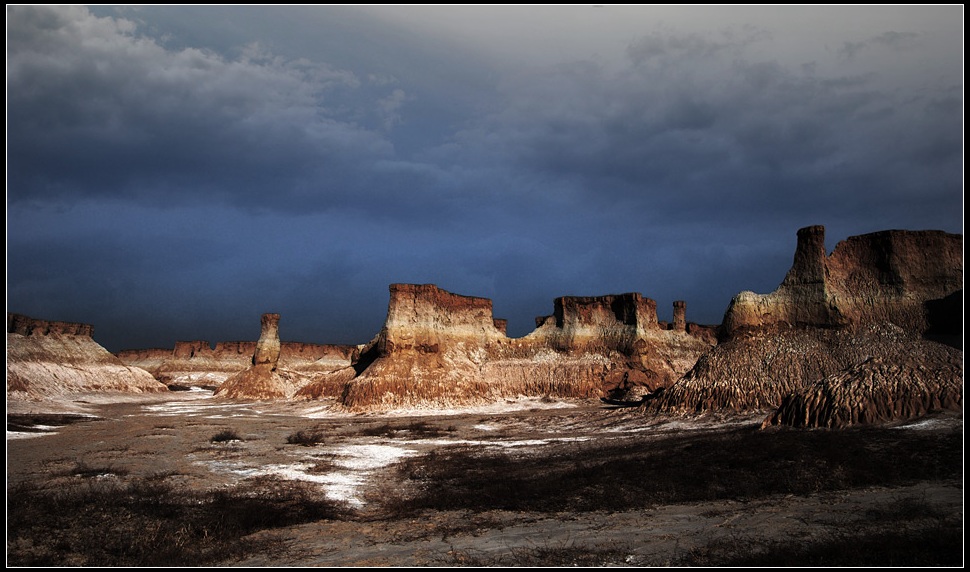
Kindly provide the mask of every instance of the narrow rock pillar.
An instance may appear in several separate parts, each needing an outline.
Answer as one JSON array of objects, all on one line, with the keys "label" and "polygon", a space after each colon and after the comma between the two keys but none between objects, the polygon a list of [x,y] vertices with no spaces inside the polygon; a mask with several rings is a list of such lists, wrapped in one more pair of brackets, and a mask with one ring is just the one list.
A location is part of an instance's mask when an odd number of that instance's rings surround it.
[{"label": "narrow rock pillar", "polygon": [[252,362],[254,366],[267,364],[271,366],[271,370],[275,370],[279,359],[281,346],[278,331],[278,326],[280,315],[267,313],[262,315],[261,320],[261,333],[254,353]]},{"label": "narrow rock pillar", "polygon": [[682,332],[686,331],[686,302],[682,300],[673,301],[673,330]]}]

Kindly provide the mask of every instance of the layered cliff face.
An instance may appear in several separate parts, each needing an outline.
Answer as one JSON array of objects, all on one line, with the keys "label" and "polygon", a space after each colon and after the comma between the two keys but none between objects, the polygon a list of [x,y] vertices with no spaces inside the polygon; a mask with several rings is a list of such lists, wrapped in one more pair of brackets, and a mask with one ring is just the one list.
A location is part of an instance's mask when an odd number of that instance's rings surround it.
[{"label": "layered cliff face", "polygon": [[827,256],[824,243],[824,226],[811,226],[799,230],[793,266],[777,290],[765,296],[744,291],[733,299],[723,321],[724,331],[728,338],[746,329],[762,331],[795,327],[858,327],[876,323],[893,323],[909,331],[924,333],[930,326],[929,302],[944,298],[963,288],[962,236],[938,231],[914,231],[892,230],[851,237],[837,244],[831,255]]},{"label": "layered cliff face", "polygon": [[[725,316],[720,345],[703,357],[680,381],[643,407],[648,410],[679,412],[772,410],[780,406],[784,400],[825,379],[857,379],[859,375],[868,379],[832,403],[815,395],[802,397],[799,405],[788,405],[789,413],[774,418],[780,423],[809,419],[816,425],[839,426],[846,419],[857,421],[886,420],[884,413],[891,410],[901,417],[926,408],[914,387],[941,387],[947,396],[927,401],[949,407],[962,402],[962,351],[927,340],[925,335],[935,329],[952,336],[954,320],[942,314],[957,312],[962,316],[962,304],[954,303],[954,294],[962,290],[962,236],[933,231],[886,231],[850,238],[838,244],[831,255],[825,255],[824,228],[817,226],[800,229],[793,265],[776,292],[766,295],[743,292],[734,298]],[[881,374],[859,374],[872,369],[862,363],[913,363],[904,378],[891,380]],[[841,411],[850,404],[856,413]],[[951,366],[959,361],[958,372]]]},{"label": "layered cliff face", "polygon": [[8,314],[7,349],[7,397],[17,399],[41,399],[88,391],[111,391],[141,393],[168,391],[167,387],[156,380],[147,371],[128,366],[92,339],[93,327],[85,324],[39,320],[17,314]]},{"label": "layered cliff face", "polygon": [[511,339],[505,336],[504,321],[493,318],[491,300],[453,294],[431,285],[392,284],[387,319],[378,337],[363,349],[354,367],[359,375],[347,384],[340,400],[348,407],[358,409],[472,404],[521,395],[551,395],[563,397],[603,396],[610,389],[639,387],[646,391],[669,384],[688,368],[698,356],[710,348],[710,343],[685,331],[661,330],[656,318],[656,303],[635,293],[600,297],[562,297],[555,301],[554,315],[537,319],[538,328],[525,338]]},{"label": "layered cliff face", "polygon": [[341,396],[342,403],[352,408],[409,406],[430,402],[446,405],[466,403],[488,398],[499,398],[500,391],[490,397],[491,390],[480,372],[481,367],[495,352],[500,340],[506,337],[494,324],[491,300],[453,294],[440,289],[433,285],[391,284],[387,316],[383,328],[374,340],[363,349],[354,367],[359,374],[345,386]]}]

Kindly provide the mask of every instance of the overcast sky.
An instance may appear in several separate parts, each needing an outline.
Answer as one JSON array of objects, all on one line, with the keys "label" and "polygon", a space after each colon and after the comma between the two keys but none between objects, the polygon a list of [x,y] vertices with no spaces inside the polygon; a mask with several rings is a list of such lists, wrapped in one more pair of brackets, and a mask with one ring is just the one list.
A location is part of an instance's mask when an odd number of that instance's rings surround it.
[{"label": "overcast sky", "polygon": [[173,346],[177,340],[256,340],[262,312],[279,312],[281,339],[317,343],[364,343],[384,324],[390,283],[433,283],[454,293],[492,298],[496,316],[509,319],[509,335],[522,336],[534,329],[534,316],[552,314],[554,297],[638,292],[657,300],[660,319],[670,319],[673,300],[686,300],[688,321],[719,324],[732,297],[740,291],[772,292],[790,267],[798,227],[824,224],[829,251],[845,237],[886,229],[963,231],[963,6],[641,7],[613,6],[344,7],[64,7],[7,5],[7,308],[11,313],[94,324],[94,339],[110,350]]}]

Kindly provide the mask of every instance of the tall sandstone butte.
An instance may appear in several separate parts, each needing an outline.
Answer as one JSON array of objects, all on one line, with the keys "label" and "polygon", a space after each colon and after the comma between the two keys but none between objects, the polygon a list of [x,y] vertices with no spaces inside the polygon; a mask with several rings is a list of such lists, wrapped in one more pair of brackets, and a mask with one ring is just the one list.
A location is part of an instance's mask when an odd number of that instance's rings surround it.
[{"label": "tall sandstone butte", "polygon": [[147,372],[136,367],[129,367],[93,340],[93,326],[86,324],[41,320],[18,314],[8,313],[7,348],[7,398],[36,400],[89,391],[102,391],[148,393],[167,391],[167,387],[156,380]]},{"label": "tall sandstone butte", "polygon": [[[938,231],[889,230],[849,238],[839,243],[830,256],[826,255],[823,226],[800,228],[793,264],[778,289],[766,296],[744,291],[733,299],[722,322],[721,343],[660,397],[645,405],[645,409],[681,412],[774,410],[788,399],[787,414],[774,414],[765,422],[819,426],[832,426],[906,418],[914,412],[962,404],[962,350],[924,338],[945,323],[943,334],[959,336],[950,313],[963,311],[954,298],[962,298],[962,236]],[[884,363],[898,363],[909,381],[888,380]],[[790,397],[810,390],[840,397],[823,399],[817,396]],[[852,386],[836,390],[824,387],[827,382]],[[887,380],[877,390],[874,380]]]},{"label": "tall sandstone butte", "polygon": [[518,395],[573,397],[601,396],[608,390],[624,384],[641,386],[649,390],[674,382],[713,343],[703,337],[659,328],[655,302],[636,293],[593,297],[563,297],[555,299],[553,316],[537,318],[537,330],[522,338],[507,338],[504,320],[493,318],[491,299],[452,294],[432,284],[392,284],[386,322],[374,341],[364,347],[354,367],[359,374],[347,385],[340,400],[351,409],[391,408],[413,406],[431,407],[484,403]]}]

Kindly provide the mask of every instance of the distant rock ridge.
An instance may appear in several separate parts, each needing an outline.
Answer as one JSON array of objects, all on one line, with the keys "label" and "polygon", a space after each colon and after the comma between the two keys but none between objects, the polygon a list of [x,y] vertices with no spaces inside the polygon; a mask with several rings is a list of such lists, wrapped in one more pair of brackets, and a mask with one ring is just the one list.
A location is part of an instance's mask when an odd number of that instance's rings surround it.
[{"label": "distant rock ridge", "polygon": [[[171,387],[186,388],[193,386],[215,389],[229,377],[250,367],[257,347],[257,341],[233,341],[217,342],[214,346],[206,340],[177,341],[173,349],[122,350],[116,354],[125,364],[147,370],[160,381]],[[349,345],[319,344],[296,342],[280,342],[279,366],[288,370],[324,373],[349,366],[358,347]]]},{"label": "distant rock ridge", "polygon": [[88,324],[70,322],[41,320],[18,314],[8,313],[8,326],[7,333],[14,333],[24,336],[70,335],[91,337],[93,333],[93,326]]},{"label": "distant rock ridge", "polygon": [[597,397],[621,386],[639,387],[647,392],[675,381],[712,343],[705,337],[690,336],[686,331],[661,330],[656,315],[656,302],[637,293],[589,297],[559,297],[554,302],[554,315],[538,318],[536,331],[522,338],[507,338],[501,321],[492,317],[492,300],[450,293],[432,284],[392,284],[386,324],[372,342],[363,348],[354,366],[358,375],[345,386],[340,402],[355,409],[471,404],[520,395],[547,395],[565,397]]},{"label": "distant rock ridge", "polygon": [[117,392],[150,393],[167,391],[167,387],[156,380],[147,372],[136,367],[129,367],[93,340],[93,326],[86,324],[41,320],[18,314],[8,313],[6,377],[8,399],[39,400],[76,393],[108,391]]},{"label": "distant rock ridge", "polygon": [[[774,410],[785,404],[787,413],[772,414],[770,423],[811,424],[815,426],[841,426],[845,423],[887,421],[887,410],[902,418],[932,406],[951,408],[962,403],[962,350],[954,344],[945,346],[930,339],[957,335],[954,313],[962,317],[962,236],[936,231],[885,231],[849,238],[839,243],[831,255],[825,256],[824,227],[813,226],[800,229],[793,264],[778,289],[766,296],[744,291],[733,299],[723,319],[721,343],[704,356],[675,384],[643,405],[644,410],[689,413],[724,410],[742,411]],[[833,402],[818,396],[832,380],[859,379],[868,379]],[[891,381],[872,369],[878,363],[906,364],[907,382]],[[936,388],[936,398],[922,397],[913,387]],[[885,381],[878,389],[874,380]]]}]

